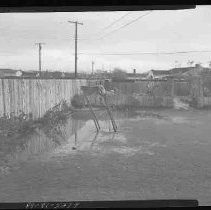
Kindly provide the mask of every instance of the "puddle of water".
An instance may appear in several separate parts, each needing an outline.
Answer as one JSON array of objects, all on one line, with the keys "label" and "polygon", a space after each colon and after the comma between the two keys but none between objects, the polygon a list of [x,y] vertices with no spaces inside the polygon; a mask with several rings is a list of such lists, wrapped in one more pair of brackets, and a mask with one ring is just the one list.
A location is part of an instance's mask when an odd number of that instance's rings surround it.
[{"label": "puddle of water", "polygon": [[148,145],[150,147],[156,147],[154,146],[161,147],[166,147],[166,145],[165,144],[161,144],[158,142],[152,142],[144,141],[141,143]]},{"label": "puddle of water", "polygon": [[[4,161],[0,166],[4,167],[6,165],[11,167],[15,164],[22,162],[31,160],[38,157],[47,152],[50,152],[61,145],[65,142],[66,142],[69,137],[78,129],[82,127],[84,124],[84,122],[80,120],[75,120],[71,118],[65,123],[67,124],[62,125],[62,124],[57,126],[55,131],[50,135],[43,130],[41,129],[36,129],[36,132],[23,141],[21,141],[26,143],[20,145],[15,148],[14,148],[13,152],[4,155]],[[1,175],[1,171],[3,170],[0,170]],[[11,147],[13,146],[12,144]]]},{"label": "puddle of water", "polygon": [[155,147],[166,147],[166,145],[162,145],[156,142],[152,143],[147,142],[147,145],[145,141],[145,145],[144,142],[141,146],[135,147],[130,147],[126,145],[112,145],[108,143],[105,147],[105,145],[98,147],[98,153],[100,150],[100,155],[108,155],[112,153],[115,153],[123,155],[128,157],[132,156],[136,154],[141,154],[152,155],[156,154],[151,150]]},{"label": "puddle of water", "polygon": [[178,116],[174,116],[176,117],[171,117],[167,119],[157,119],[154,121],[156,125],[157,124],[189,124],[191,123],[190,119],[188,119],[184,117]]},{"label": "puddle of water", "polygon": [[155,155],[154,154],[154,152],[153,152],[148,149],[141,146],[137,148],[130,148],[126,147],[118,148],[113,148],[113,151],[111,152],[114,152],[126,155],[127,156],[132,156],[138,153],[141,154]]},{"label": "puddle of water", "polygon": [[[65,124],[58,125],[55,129],[51,131],[51,135],[44,130],[40,129],[37,129],[36,133],[26,139],[25,143],[16,148],[16,151],[11,154],[6,154],[6,159],[7,165],[13,165],[17,163],[34,160],[47,160],[52,157],[61,157],[65,156],[78,154],[82,152],[87,152],[92,155],[100,154],[105,155],[112,153],[116,153],[128,156],[138,153],[151,155],[155,154],[151,150],[151,148],[157,146],[162,146],[155,143],[145,143],[138,147],[128,146],[128,139],[124,135],[126,128],[122,128],[121,126],[125,121],[125,119],[132,121],[134,120],[147,119],[155,119],[159,121],[163,120],[159,114],[153,112],[139,111],[135,115],[129,116],[128,113],[122,112],[114,112],[114,117],[118,128],[118,132],[114,133],[111,122],[108,119],[99,121],[101,128],[100,132],[96,133],[95,127],[93,121],[89,119],[84,120],[77,119],[77,117],[70,117]],[[8,173],[9,169],[4,165],[0,166],[0,173],[4,174]]]},{"label": "puddle of water", "polygon": [[[32,160],[40,160],[46,156],[44,155],[54,154],[58,154],[59,156],[64,155],[78,151],[82,151],[87,150],[90,148],[91,141],[97,140],[97,135],[95,138],[95,128],[94,124],[92,120],[88,120],[86,121],[78,119],[74,119],[70,117],[68,121],[64,124],[58,125],[55,129],[50,132],[46,133],[43,129],[37,129],[35,133],[29,137],[24,141],[25,143],[14,148],[13,152],[4,155],[5,160],[0,166],[4,167],[0,169],[0,174],[6,173],[5,164],[11,167],[21,162]],[[100,121],[101,129],[102,130],[101,137],[102,141],[103,139],[112,138],[109,136],[113,135],[111,122],[107,120],[108,121]],[[126,139],[120,138],[118,140],[124,140]]]},{"label": "puddle of water", "polygon": [[191,126],[195,126],[201,124],[202,124],[202,122],[195,118],[192,118],[180,116],[171,116],[173,117],[169,117],[164,119],[156,119],[155,118],[154,123],[158,125],[161,124],[184,124],[188,125],[187,124]]},{"label": "puddle of water", "polygon": [[101,132],[100,141],[101,143],[106,142],[108,142],[109,140],[110,143],[115,142],[123,144],[127,144],[127,140],[125,136],[120,132],[114,133],[115,132],[109,133],[107,133]]},{"label": "puddle of water", "polygon": [[191,122],[190,119],[184,118],[186,117],[177,116],[176,117],[172,117],[171,119],[172,123],[178,124],[183,123],[190,123]]},{"label": "puddle of water", "polygon": [[64,144],[63,146],[59,147],[52,152],[48,156],[48,160],[53,157],[62,157],[80,154],[81,155],[85,153],[91,155],[103,156],[111,154],[120,154],[126,156],[132,156],[138,153],[140,154],[155,155],[151,148],[158,147],[164,147],[167,145],[162,145],[157,142],[143,142],[141,146],[128,146],[126,137],[120,132],[115,133],[113,132],[105,132],[106,126],[106,122],[100,121],[100,124],[103,131],[93,134],[93,125],[91,126],[90,120],[86,125],[77,132],[79,133],[76,137],[75,135],[69,138],[68,143]]},{"label": "puddle of water", "polygon": [[48,158],[54,156],[65,156],[73,154],[77,154],[77,152],[86,151],[93,151],[96,146],[97,145],[101,145],[108,142],[111,146],[113,142],[114,143],[126,144],[127,142],[126,138],[120,133],[118,131],[117,133],[111,132],[110,122],[106,121],[99,121],[100,127],[101,125],[101,130],[100,132],[96,132],[94,125],[92,120],[88,120],[83,127],[76,132],[71,136],[69,138],[66,143],[65,143],[59,147],[56,148],[48,154]]}]

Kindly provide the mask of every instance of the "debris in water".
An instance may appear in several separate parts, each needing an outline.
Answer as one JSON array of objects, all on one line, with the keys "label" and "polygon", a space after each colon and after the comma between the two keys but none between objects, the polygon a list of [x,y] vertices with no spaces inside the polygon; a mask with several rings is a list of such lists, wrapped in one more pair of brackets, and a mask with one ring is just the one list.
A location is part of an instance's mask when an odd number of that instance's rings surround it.
[{"label": "debris in water", "polygon": [[189,104],[183,102],[178,98],[175,97],[173,100],[174,106],[174,108],[179,110],[180,109],[185,110],[189,110],[190,106],[189,108]]},{"label": "debris in water", "polygon": [[155,118],[162,119],[165,117],[159,114],[159,113],[148,111],[136,111],[133,113],[130,114],[135,114],[133,115],[138,116],[142,118]]}]

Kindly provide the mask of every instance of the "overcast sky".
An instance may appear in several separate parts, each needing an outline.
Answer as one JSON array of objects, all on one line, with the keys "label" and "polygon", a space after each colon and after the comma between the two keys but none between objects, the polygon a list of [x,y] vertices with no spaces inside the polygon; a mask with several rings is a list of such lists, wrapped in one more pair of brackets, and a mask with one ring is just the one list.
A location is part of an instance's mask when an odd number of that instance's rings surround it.
[{"label": "overcast sky", "polygon": [[[197,9],[170,11],[154,11],[150,13],[147,11],[143,11],[99,12],[94,12],[72,13],[68,12],[58,13],[4,13],[0,14],[0,68],[11,68],[27,70],[38,70],[38,48],[34,43],[41,42],[47,43],[43,46],[42,55],[42,69],[47,70],[74,71],[74,25],[67,22],[69,20],[83,22],[84,25],[78,25],[78,53],[84,53],[78,55],[78,67],[79,71],[91,71],[91,62],[95,61],[95,69],[101,69],[108,70],[119,67],[131,72],[135,67],[139,73],[153,69],[168,69],[174,67],[176,59],[183,66],[187,66],[188,59],[197,62],[201,62],[205,67],[211,59],[211,53],[199,53],[160,55],[155,54],[141,55],[100,55],[100,53],[113,53],[122,54],[126,53],[167,52],[205,50],[211,50],[211,6],[197,6]],[[148,13],[149,14],[118,30],[118,28]],[[122,17],[121,21],[114,22]]]}]

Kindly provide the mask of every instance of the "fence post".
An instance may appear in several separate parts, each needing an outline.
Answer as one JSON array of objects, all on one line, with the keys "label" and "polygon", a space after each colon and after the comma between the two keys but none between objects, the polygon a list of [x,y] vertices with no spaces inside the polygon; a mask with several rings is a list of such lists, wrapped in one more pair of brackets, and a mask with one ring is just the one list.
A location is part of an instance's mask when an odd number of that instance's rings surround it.
[{"label": "fence post", "polygon": [[197,105],[198,103],[198,108],[202,108],[204,106],[203,99],[203,83],[202,78],[199,78],[198,83],[198,101]]},{"label": "fence post", "polygon": [[2,96],[3,104],[3,108],[4,118],[6,115],[6,111],[5,98],[5,92],[4,83],[4,79],[1,79],[2,83]]},{"label": "fence post", "polygon": [[174,79],[171,79],[172,86],[171,91],[171,95],[173,99],[174,97],[175,82]]},{"label": "fence post", "polygon": [[175,88],[175,82],[173,78],[170,78],[169,81],[169,88],[171,88],[170,98],[171,104],[170,102],[172,108],[173,106],[174,108],[174,102]]}]

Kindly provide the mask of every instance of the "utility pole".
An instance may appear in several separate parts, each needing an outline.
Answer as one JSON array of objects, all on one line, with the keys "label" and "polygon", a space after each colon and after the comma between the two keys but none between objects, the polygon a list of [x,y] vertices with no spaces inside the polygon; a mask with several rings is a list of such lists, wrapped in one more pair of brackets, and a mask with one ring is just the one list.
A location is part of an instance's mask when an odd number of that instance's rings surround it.
[{"label": "utility pole", "polygon": [[94,61],[92,61],[92,76],[94,73]]},{"label": "utility pole", "polygon": [[46,44],[44,43],[35,43],[35,45],[38,45],[39,53],[39,69],[40,75],[38,76],[41,76],[41,55],[42,45]]},{"label": "utility pole", "polygon": [[69,21],[67,22],[75,24],[75,78],[77,78],[77,58],[78,60],[77,55],[77,28],[78,24],[83,25],[83,23],[80,23],[76,21]]}]

